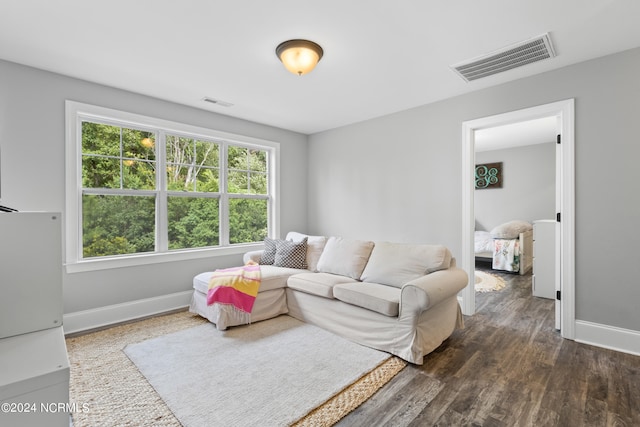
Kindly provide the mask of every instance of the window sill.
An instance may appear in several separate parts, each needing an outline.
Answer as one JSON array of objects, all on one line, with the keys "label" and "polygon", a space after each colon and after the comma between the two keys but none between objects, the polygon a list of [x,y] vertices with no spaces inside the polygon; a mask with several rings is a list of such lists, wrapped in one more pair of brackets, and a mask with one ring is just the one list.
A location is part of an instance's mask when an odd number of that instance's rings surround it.
[{"label": "window sill", "polygon": [[141,266],[161,263],[182,261],[206,258],[229,255],[242,254],[254,250],[258,250],[263,248],[263,243],[257,243],[253,244],[237,245],[225,247],[178,251],[174,252],[144,254],[111,258],[106,258],[86,260],[65,264],[67,274],[79,273],[86,272],[109,269]]}]

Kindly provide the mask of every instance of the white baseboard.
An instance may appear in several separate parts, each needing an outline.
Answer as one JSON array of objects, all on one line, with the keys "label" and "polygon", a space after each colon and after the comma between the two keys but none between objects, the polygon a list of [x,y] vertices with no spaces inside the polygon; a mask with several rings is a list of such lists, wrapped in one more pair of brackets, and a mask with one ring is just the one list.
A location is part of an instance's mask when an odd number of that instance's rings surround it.
[{"label": "white baseboard", "polygon": [[582,343],[640,356],[640,332],[611,326],[576,320],[575,325],[575,341]]},{"label": "white baseboard", "polygon": [[99,308],[64,314],[63,319],[63,325],[65,334],[75,333],[102,327],[157,314],[187,307],[190,302],[193,291],[191,290],[161,296],[112,305]]}]

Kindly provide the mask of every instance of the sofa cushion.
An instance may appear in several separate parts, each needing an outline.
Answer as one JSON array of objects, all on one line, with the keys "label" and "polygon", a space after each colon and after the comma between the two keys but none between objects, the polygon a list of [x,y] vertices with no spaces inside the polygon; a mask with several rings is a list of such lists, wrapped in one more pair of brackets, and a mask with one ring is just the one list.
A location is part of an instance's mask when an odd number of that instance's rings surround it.
[{"label": "sofa cushion", "polygon": [[327,242],[318,263],[318,271],[326,273],[330,273],[350,277],[354,279],[359,279],[368,260],[374,245],[372,241],[365,241],[345,239],[338,237],[330,237]]},{"label": "sofa cushion", "polygon": [[451,261],[451,253],[447,248],[441,245],[423,245],[383,242],[376,242],[368,262],[362,274],[361,280],[365,282],[372,282],[391,286],[400,287],[407,282],[429,273],[450,267]]},{"label": "sofa cushion", "polygon": [[276,250],[275,259],[273,265],[280,267],[303,269],[307,268],[306,260],[307,244],[307,238],[305,237],[301,242],[294,242],[286,240],[280,240],[276,241]]},{"label": "sofa cushion", "polygon": [[317,271],[317,266],[318,262],[328,239],[324,236],[310,236],[296,232],[289,232],[286,237],[286,239],[294,242],[301,242],[306,236],[307,240],[307,250],[306,257],[307,269],[311,271]]},{"label": "sofa cushion", "polygon": [[[301,273],[301,269],[285,268],[266,265],[260,265],[261,277],[261,282],[259,290],[259,293],[262,292],[286,287],[288,278],[293,275]],[[207,294],[209,282],[213,271],[208,272],[204,272],[197,275],[193,278],[193,288],[198,291]]]},{"label": "sofa cushion", "polygon": [[356,282],[336,285],[333,290],[335,298],[346,303],[368,309],[390,317],[397,317],[399,312],[399,305],[401,289],[395,287],[377,284],[377,283]]},{"label": "sofa cushion", "polygon": [[334,286],[344,283],[356,282],[355,280],[344,276],[337,275],[326,273],[301,273],[291,276],[287,281],[287,286],[292,289],[323,297],[332,299],[334,298],[333,291]]}]

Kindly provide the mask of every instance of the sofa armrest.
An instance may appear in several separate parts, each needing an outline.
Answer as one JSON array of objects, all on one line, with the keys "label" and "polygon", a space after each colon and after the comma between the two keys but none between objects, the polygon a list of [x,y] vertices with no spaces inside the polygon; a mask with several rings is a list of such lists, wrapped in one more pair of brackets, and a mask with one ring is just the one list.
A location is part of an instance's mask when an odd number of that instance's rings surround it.
[{"label": "sofa armrest", "polygon": [[256,263],[259,263],[263,250],[254,250],[256,251],[252,251],[246,252],[243,256],[243,263],[246,264],[250,261],[252,261]]},{"label": "sofa armrest", "polygon": [[468,285],[468,276],[465,271],[459,268],[449,268],[447,269],[434,272],[408,282],[402,287],[399,311],[399,317],[405,316],[418,315],[422,312],[436,305],[449,297],[454,296],[460,291]]}]

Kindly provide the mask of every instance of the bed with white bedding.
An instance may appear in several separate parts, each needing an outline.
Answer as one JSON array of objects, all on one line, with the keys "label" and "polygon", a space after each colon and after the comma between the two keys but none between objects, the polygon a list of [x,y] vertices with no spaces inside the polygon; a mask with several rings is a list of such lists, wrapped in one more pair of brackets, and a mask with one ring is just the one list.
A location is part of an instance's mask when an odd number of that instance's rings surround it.
[{"label": "bed with white bedding", "polygon": [[531,224],[525,221],[510,221],[496,227],[489,232],[480,230],[475,231],[474,240],[474,250],[476,260],[483,261],[487,261],[492,263],[492,269],[513,272],[523,275],[531,272],[533,261],[533,228]]}]

